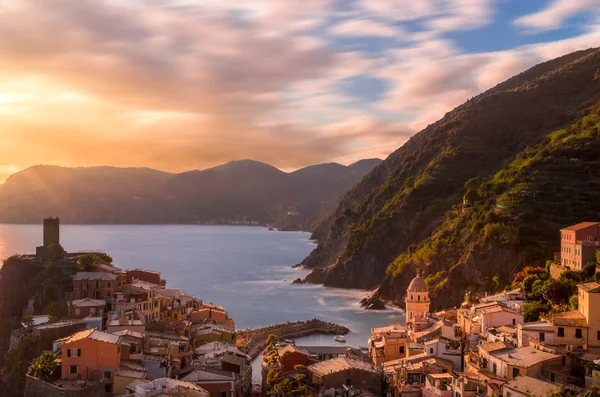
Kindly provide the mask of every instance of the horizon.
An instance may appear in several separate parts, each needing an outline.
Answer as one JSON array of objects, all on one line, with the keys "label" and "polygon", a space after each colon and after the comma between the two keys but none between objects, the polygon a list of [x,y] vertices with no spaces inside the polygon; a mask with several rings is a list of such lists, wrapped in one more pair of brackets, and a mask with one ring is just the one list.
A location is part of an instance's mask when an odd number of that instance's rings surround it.
[{"label": "horizon", "polygon": [[302,167],[290,169],[280,168],[268,163],[248,158],[242,158],[233,160],[210,167],[199,169],[200,168],[187,170],[180,172],[171,172],[155,168],[142,166],[121,167],[110,165],[75,166],[65,166],[53,164],[34,164],[22,170],[18,170],[13,173],[8,175],[6,179],[0,180],[0,185],[4,184],[10,177],[19,173],[35,167],[53,167],[71,169],[77,169],[82,168],[86,169],[91,168],[105,168],[128,169],[142,169],[165,173],[175,175],[188,172],[200,171],[206,171],[214,168],[232,163],[241,162],[255,162],[270,166],[287,174],[310,167],[331,164],[335,164],[348,167],[363,161],[368,161],[375,160],[382,162],[386,159],[374,158],[365,158],[346,164],[338,162],[327,162],[311,164]]},{"label": "horizon", "polygon": [[241,158],[251,158],[287,171],[328,162],[350,164],[364,158],[385,158],[410,137],[468,99],[537,64],[576,51],[598,46],[600,39],[599,9],[597,0],[542,0],[534,2],[475,0],[425,0],[413,3],[388,0],[353,1],[317,0],[295,4],[279,0],[234,1],[230,2],[173,0],[146,4],[136,0],[103,0],[91,3],[67,0],[49,10],[38,0],[0,0],[0,84],[0,158],[0,181],[37,163],[69,167],[107,166],[156,169],[172,173],[206,169]]}]

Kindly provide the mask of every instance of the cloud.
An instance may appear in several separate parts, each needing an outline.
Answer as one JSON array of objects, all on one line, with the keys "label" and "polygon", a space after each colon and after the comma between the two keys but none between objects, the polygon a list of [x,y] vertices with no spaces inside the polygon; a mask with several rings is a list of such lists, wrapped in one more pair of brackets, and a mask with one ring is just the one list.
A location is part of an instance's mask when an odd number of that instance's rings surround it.
[{"label": "cloud", "polygon": [[340,36],[357,37],[365,37],[369,36],[378,37],[393,37],[400,38],[404,33],[398,27],[368,19],[349,19],[334,26],[329,30],[332,34]]},{"label": "cloud", "polygon": [[535,31],[542,31],[559,29],[567,19],[589,10],[597,13],[600,2],[599,0],[553,0],[546,8],[536,13],[523,16],[515,20],[515,25]]}]

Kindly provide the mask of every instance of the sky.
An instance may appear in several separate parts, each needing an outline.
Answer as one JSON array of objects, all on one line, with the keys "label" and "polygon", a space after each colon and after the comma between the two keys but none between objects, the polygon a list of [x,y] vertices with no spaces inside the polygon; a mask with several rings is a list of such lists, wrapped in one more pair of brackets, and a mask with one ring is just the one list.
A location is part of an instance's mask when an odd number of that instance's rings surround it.
[{"label": "sky", "polygon": [[0,182],[15,172],[36,164],[71,166],[110,165],[128,167],[148,167],[174,172],[205,168],[229,161],[248,158],[267,162],[287,171],[311,164],[334,161],[346,164],[368,157],[384,158],[417,132],[473,96],[534,65],[577,50],[600,46],[600,0],[126,0],[0,0]]}]

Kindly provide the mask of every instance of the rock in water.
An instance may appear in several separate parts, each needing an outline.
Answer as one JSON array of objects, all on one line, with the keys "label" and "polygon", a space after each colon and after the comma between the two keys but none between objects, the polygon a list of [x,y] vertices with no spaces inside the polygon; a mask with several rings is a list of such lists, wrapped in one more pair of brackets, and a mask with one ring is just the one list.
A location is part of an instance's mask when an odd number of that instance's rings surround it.
[{"label": "rock in water", "polygon": [[360,301],[361,306],[366,310],[385,310],[386,308],[385,303],[378,297],[374,295],[373,296],[365,298]]}]

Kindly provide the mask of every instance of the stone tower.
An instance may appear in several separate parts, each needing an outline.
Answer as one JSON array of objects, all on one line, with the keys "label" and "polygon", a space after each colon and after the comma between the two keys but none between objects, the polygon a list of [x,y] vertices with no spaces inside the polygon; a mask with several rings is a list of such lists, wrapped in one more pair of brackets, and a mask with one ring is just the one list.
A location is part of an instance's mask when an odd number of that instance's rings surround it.
[{"label": "stone tower", "polygon": [[428,289],[423,279],[421,278],[418,272],[416,276],[411,282],[408,287],[406,297],[406,324],[411,323],[418,319],[423,318],[430,308],[430,302],[428,293]]},{"label": "stone tower", "polygon": [[58,217],[54,218],[50,217],[43,220],[43,246],[47,247],[52,244],[60,244],[60,221]]}]

